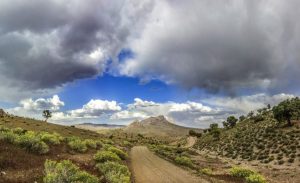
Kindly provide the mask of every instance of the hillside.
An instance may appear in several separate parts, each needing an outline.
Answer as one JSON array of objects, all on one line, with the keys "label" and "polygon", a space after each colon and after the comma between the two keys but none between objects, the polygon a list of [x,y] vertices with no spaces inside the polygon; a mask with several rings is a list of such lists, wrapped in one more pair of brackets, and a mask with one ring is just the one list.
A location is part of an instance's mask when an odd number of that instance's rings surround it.
[{"label": "hillside", "polygon": [[151,117],[147,119],[140,121],[136,121],[132,123],[125,128],[124,127],[124,132],[129,133],[146,135],[151,136],[174,136],[172,137],[179,136],[184,136],[188,135],[190,130],[193,130],[199,132],[203,131],[199,129],[190,128],[177,125],[170,122],[163,116],[159,116],[157,117]]},{"label": "hillside", "polygon": [[[205,132],[197,141],[193,148],[201,155],[209,155],[212,157],[217,157],[233,163],[234,164],[248,166],[261,172],[274,182],[299,182],[300,148],[300,142],[299,109],[299,100],[297,99],[284,101],[272,109],[264,108],[259,110],[255,113],[251,112],[248,116],[241,120],[233,127],[221,128],[212,128],[205,130]],[[278,108],[279,105],[281,107],[287,103],[293,108],[280,108],[286,110],[291,110],[291,114],[287,120],[279,120],[275,119],[276,114],[274,114]],[[281,114],[287,114],[286,112]]]},{"label": "hillside", "polygon": [[247,161],[255,163],[259,163],[275,165],[296,166],[300,165],[300,130],[298,125],[296,124],[292,127],[279,127],[274,119],[265,116],[264,120],[256,122],[251,119],[246,119],[240,122],[233,128],[222,131],[219,138],[217,139],[208,134],[203,136],[197,142],[195,146],[198,150],[207,150],[213,152],[221,156],[242,161]]},{"label": "hillside", "polygon": [[[130,173],[127,167],[127,148],[112,140],[104,136],[92,131],[80,129],[70,126],[57,125],[38,120],[9,115],[2,113],[0,115],[0,183],[25,183],[42,182],[47,183],[68,182],[104,183],[109,182],[113,183],[112,179],[116,180],[120,180],[125,183],[130,183]],[[109,160],[117,160],[113,164]],[[119,169],[123,169],[121,173]]]}]

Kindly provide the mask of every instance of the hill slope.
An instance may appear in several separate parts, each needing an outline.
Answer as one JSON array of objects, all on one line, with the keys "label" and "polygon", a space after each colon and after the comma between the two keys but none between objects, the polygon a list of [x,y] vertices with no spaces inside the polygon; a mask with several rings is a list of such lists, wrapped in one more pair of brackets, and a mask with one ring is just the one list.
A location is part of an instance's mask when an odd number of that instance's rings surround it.
[{"label": "hill slope", "polygon": [[[81,182],[109,182],[111,176],[118,180],[121,176],[130,182],[130,176],[125,161],[127,157],[126,151],[126,147],[121,146],[114,141],[105,137],[105,136],[92,131],[80,129],[70,126],[62,126],[28,118],[18,117],[4,113],[0,115],[0,183],[18,183],[22,182],[27,183],[38,182],[42,182],[46,176],[48,181],[52,177],[54,177],[51,182],[65,182],[65,180],[75,180],[71,182],[78,182],[79,178]],[[96,155],[100,153],[100,155],[107,152],[115,157],[119,161],[112,165],[113,167],[105,172],[103,170],[105,169],[104,164],[96,159]],[[121,167],[123,171],[111,172],[114,167]],[[64,173],[69,171],[73,173]]]},{"label": "hill slope", "polygon": [[188,135],[189,131],[189,130],[193,130],[199,132],[203,131],[199,129],[190,128],[177,125],[170,122],[163,116],[160,116],[156,117],[151,117],[147,119],[140,121],[136,121],[132,123],[124,129],[124,132],[128,133],[132,133],[146,135],[152,136],[150,135],[161,136],[183,136]]},{"label": "hill slope", "polygon": [[279,126],[275,119],[273,119],[271,110],[263,116],[261,121],[256,122],[252,119],[248,118],[238,123],[234,128],[228,129],[222,129],[220,137],[216,139],[212,135],[208,134],[204,135],[199,139],[194,147],[199,150],[211,152],[216,154],[222,156],[240,161],[245,161],[255,163],[259,163],[273,165],[283,167],[283,166],[296,167],[300,164],[300,130],[296,120],[294,121],[295,125],[292,127],[285,127]]}]

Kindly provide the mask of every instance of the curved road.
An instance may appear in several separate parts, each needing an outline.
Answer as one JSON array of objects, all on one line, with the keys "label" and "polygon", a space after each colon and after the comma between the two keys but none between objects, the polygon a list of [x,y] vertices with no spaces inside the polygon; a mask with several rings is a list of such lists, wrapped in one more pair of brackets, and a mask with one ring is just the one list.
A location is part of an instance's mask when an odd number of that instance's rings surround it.
[{"label": "curved road", "polygon": [[147,147],[143,146],[136,146],[132,148],[130,155],[131,155],[132,168],[134,177],[136,183],[207,183],[207,181],[200,178],[192,175],[188,172],[159,157],[150,151],[149,151]]}]

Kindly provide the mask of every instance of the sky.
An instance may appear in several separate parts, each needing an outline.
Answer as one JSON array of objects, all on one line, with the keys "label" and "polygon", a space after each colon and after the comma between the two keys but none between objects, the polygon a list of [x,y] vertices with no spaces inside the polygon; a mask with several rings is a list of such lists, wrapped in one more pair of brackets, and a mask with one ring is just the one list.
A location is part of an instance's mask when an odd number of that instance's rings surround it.
[{"label": "sky", "polygon": [[299,96],[300,51],[300,23],[298,19],[300,2],[296,0],[283,1],[279,0],[252,1],[244,0],[192,0],[188,1],[170,0],[146,0],[142,1],[130,0],[33,0],[29,1],[17,0],[0,0],[0,107],[12,114],[42,119],[42,110],[48,109],[54,112],[50,122],[69,125],[88,122],[94,123],[127,124],[135,120],[141,120],[151,116],[163,115],[176,124],[194,127],[207,128],[211,122],[220,123],[230,115],[238,116],[263,107],[268,104],[275,105],[284,99]]}]

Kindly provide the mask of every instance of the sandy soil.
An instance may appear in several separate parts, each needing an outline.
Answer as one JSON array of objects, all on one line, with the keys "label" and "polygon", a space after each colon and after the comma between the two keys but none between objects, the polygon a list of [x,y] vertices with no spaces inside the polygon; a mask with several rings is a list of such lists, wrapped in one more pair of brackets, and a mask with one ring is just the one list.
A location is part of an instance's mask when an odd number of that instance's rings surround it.
[{"label": "sandy soil", "polygon": [[136,183],[206,183],[207,181],[200,178],[192,175],[188,172],[182,169],[167,161],[162,159],[155,155],[146,148],[148,147],[141,146],[137,146],[132,148],[130,155],[131,155],[132,168],[134,177]]}]

